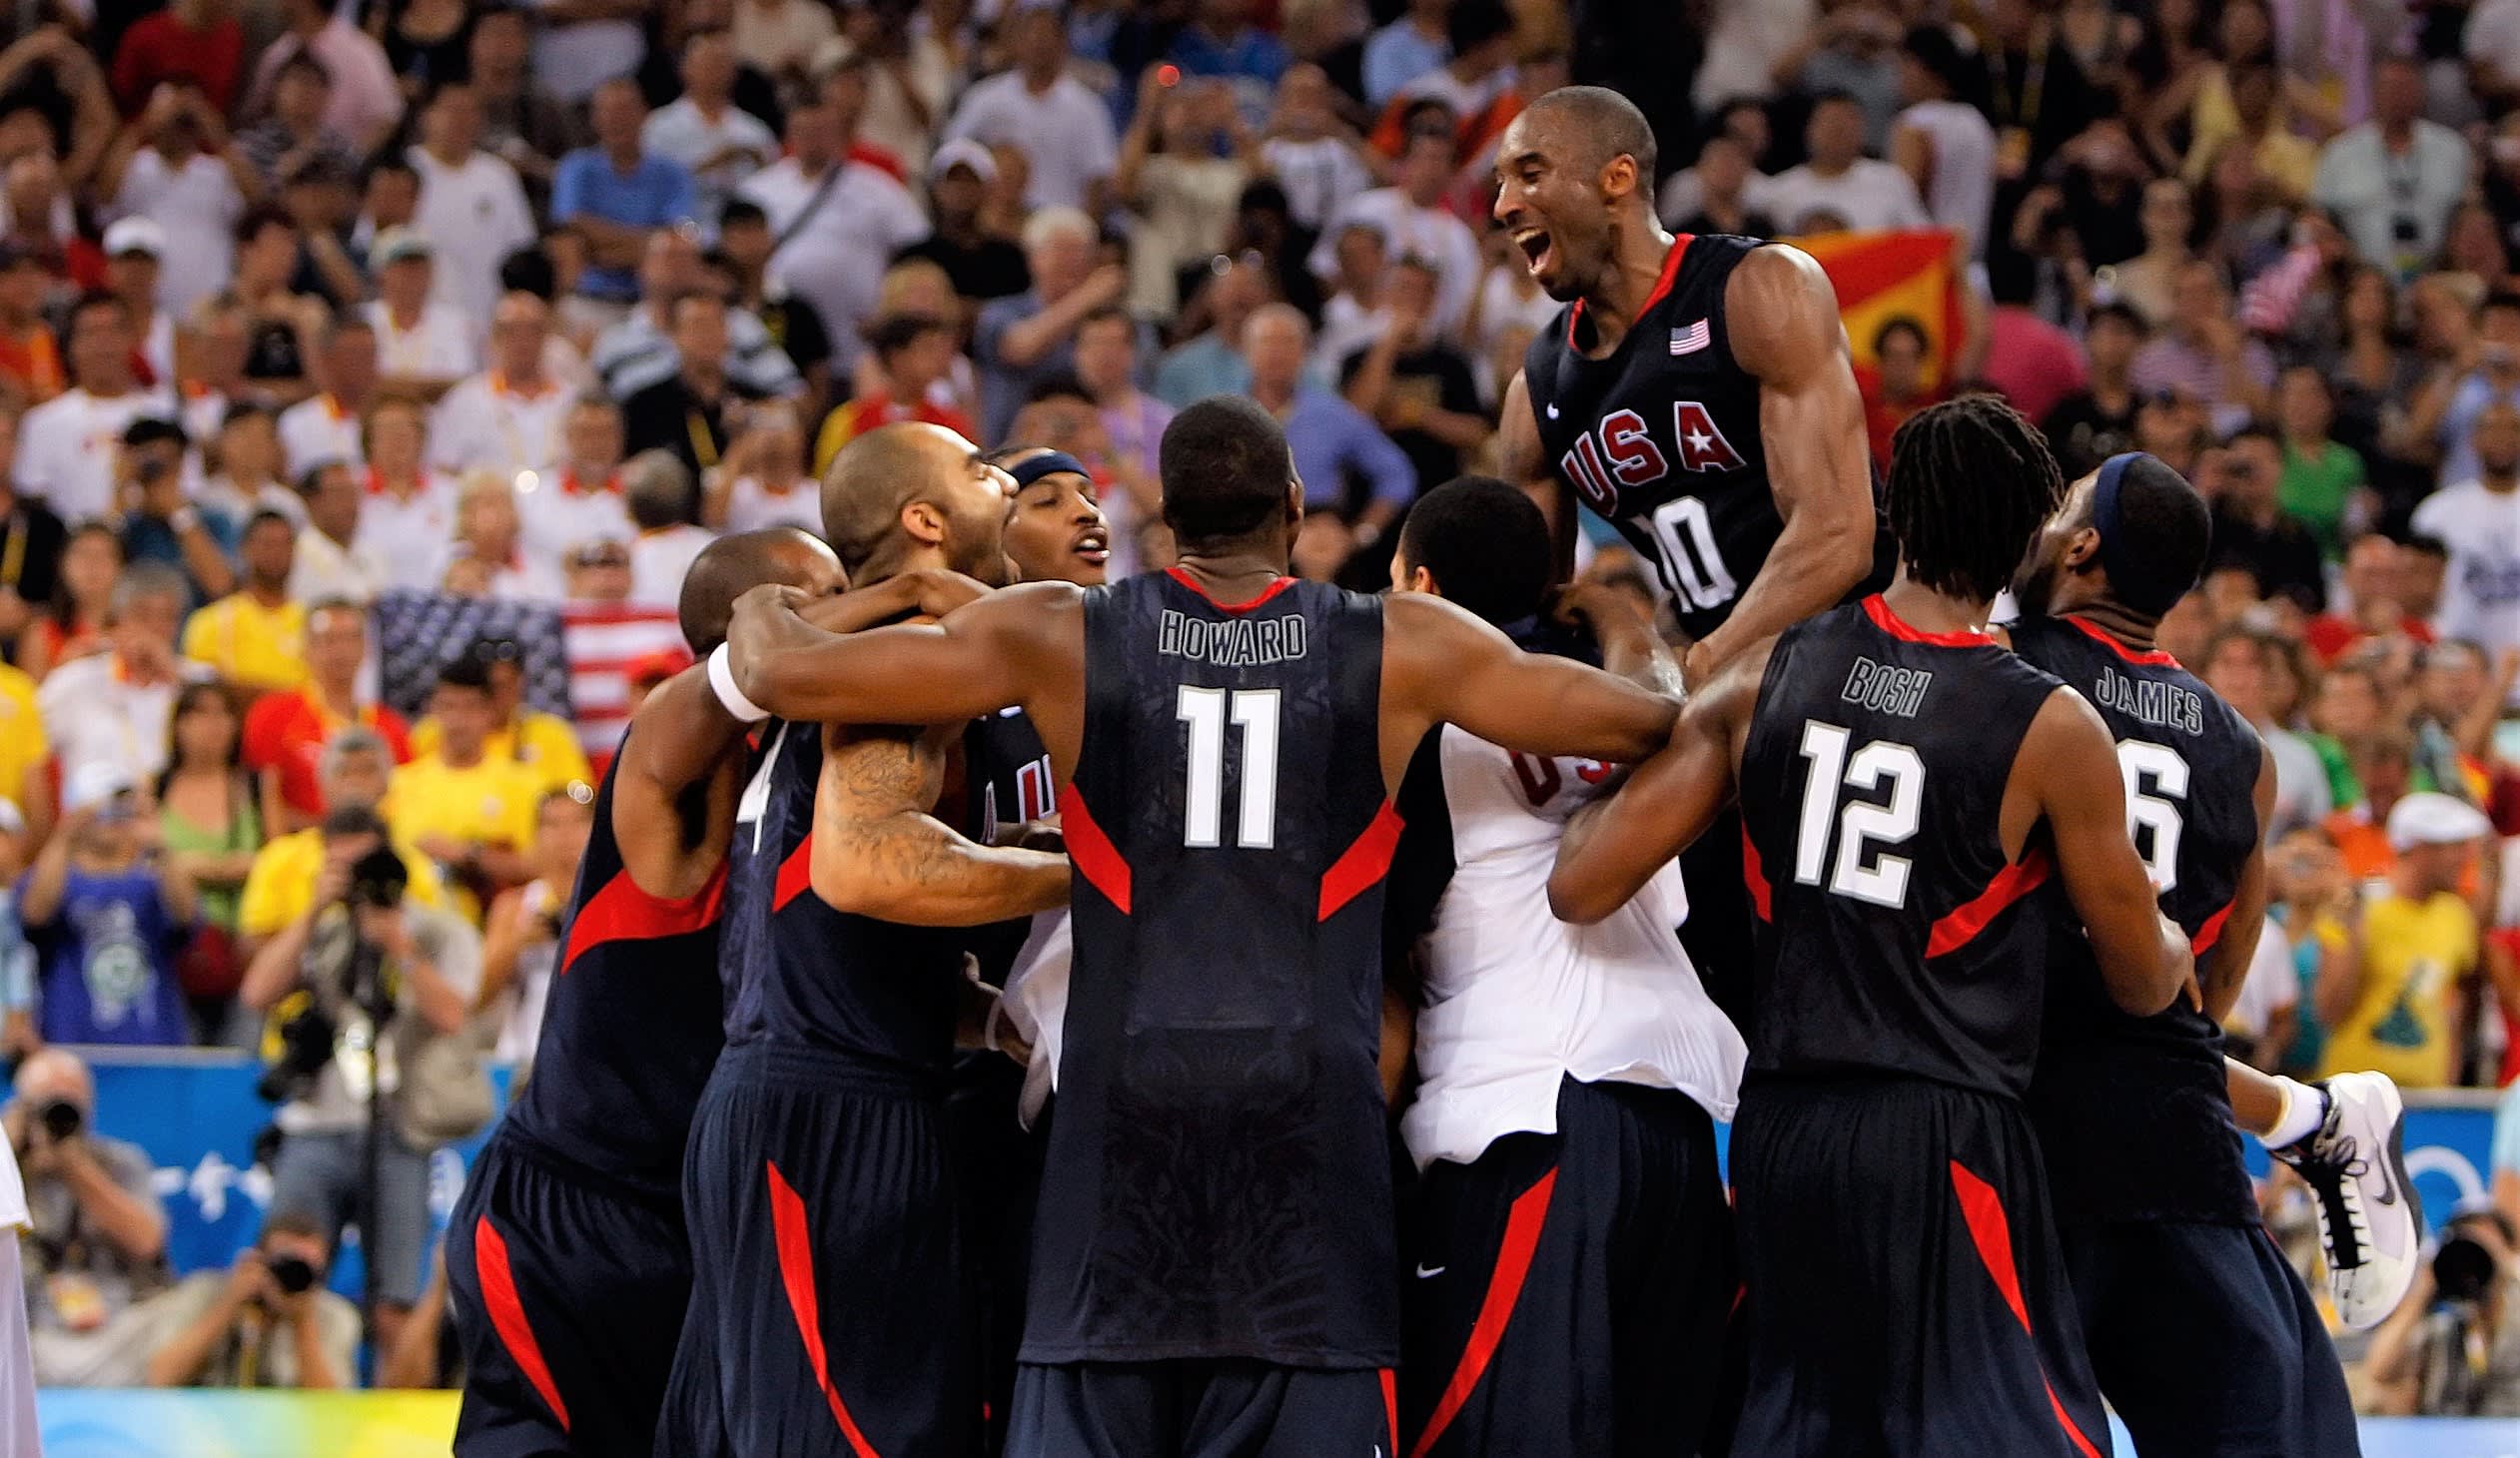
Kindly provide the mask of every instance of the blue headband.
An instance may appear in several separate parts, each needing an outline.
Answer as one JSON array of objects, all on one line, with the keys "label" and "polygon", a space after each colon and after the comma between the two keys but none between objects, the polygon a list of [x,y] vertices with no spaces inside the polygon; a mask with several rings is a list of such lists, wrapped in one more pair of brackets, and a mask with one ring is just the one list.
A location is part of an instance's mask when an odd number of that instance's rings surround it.
[{"label": "blue headband", "polygon": [[1053,450],[1031,457],[1007,468],[1019,490],[1031,486],[1049,473],[1072,472],[1092,481],[1092,474],[1082,462],[1066,451]]},{"label": "blue headband", "polygon": [[2099,534],[2098,560],[2107,573],[2112,593],[2129,608],[2151,615],[2164,613],[2195,584],[2191,581],[2170,581],[2165,575],[2165,564],[2130,550],[2122,539],[2119,494],[2124,475],[2136,462],[2151,462],[2165,471],[2170,468],[2146,452],[2125,452],[2107,458],[2097,471],[2093,504],[2093,524]]}]

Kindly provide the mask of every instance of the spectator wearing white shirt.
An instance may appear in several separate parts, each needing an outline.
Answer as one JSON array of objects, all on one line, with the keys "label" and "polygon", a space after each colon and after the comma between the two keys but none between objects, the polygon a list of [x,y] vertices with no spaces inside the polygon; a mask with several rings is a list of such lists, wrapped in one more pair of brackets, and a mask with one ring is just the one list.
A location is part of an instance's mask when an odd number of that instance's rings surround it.
[{"label": "spectator wearing white shirt", "polygon": [[1030,164],[1025,202],[1029,208],[1073,207],[1098,215],[1108,207],[1110,183],[1118,165],[1118,139],[1109,108],[1102,97],[1067,73],[1068,49],[1064,16],[1057,8],[1034,5],[1019,9],[1007,22],[1014,68],[976,83],[967,91],[947,127],[944,140],[970,139],[991,146],[1009,146],[1024,154]]},{"label": "spectator wearing white shirt", "polygon": [[456,307],[434,298],[432,287],[435,266],[430,241],[416,231],[391,227],[378,237],[371,256],[380,296],[363,311],[376,333],[382,390],[432,402],[478,366],[474,326]]},{"label": "spectator wearing white shirt", "polygon": [[388,395],[373,405],[366,420],[366,491],[354,543],[371,549],[389,566],[386,587],[433,591],[442,578],[453,548],[456,507],[454,482],[427,467],[426,412],[416,400]]},{"label": "spectator wearing white shirt", "polygon": [[740,61],[776,79],[802,79],[818,50],[838,34],[831,8],[819,0],[734,0],[730,39]]},{"label": "spectator wearing white shirt", "polygon": [[[680,361],[668,318],[671,301],[691,292],[725,293],[709,277],[695,241],[683,230],[665,229],[650,235],[638,269],[639,299],[626,316],[596,339],[590,364],[607,393],[622,400],[679,372]],[[727,318],[728,355],[725,366],[729,381],[749,396],[786,397],[801,393],[805,383],[795,364],[755,314],[730,307]]]},{"label": "spectator wearing white shirt", "polygon": [[574,401],[574,390],[549,371],[550,307],[532,294],[511,292],[498,302],[490,325],[489,367],[457,383],[439,400],[431,433],[433,458],[439,467],[457,473],[488,469],[509,480],[522,471],[544,472],[562,455],[561,426]]},{"label": "spectator wearing white shirt", "polygon": [[1862,104],[1849,93],[1829,92],[1815,100],[1805,134],[1811,160],[1774,177],[1761,198],[1770,215],[1790,233],[1815,214],[1827,214],[1855,232],[1931,227],[1914,181],[1896,165],[1863,156],[1866,116]]},{"label": "spectator wearing white shirt", "polygon": [[2426,86],[2421,61],[2387,56],[2373,69],[2372,119],[2340,134],[2322,148],[2311,191],[2314,204],[2333,213],[2362,260],[2410,278],[2440,252],[2450,216],[2468,189],[2472,152],[2458,133],[2422,117]]},{"label": "spectator wearing white shirt", "polygon": [[283,10],[287,31],[263,52],[244,114],[260,115],[266,107],[282,65],[296,55],[310,56],[321,65],[331,85],[322,124],[347,139],[362,156],[377,150],[402,119],[405,103],[399,82],[379,42],[336,15],[327,0],[284,0]]},{"label": "spectator wearing white shirt", "polygon": [[168,251],[166,232],[157,222],[144,216],[121,219],[106,230],[101,244],[107,257],[107,290],[126,303],[141,361],[136,372],[142,386],[172,388],[176,380],[174,316],[161,302],[162,263]]},{"label": "spectator wearing white shirt", "polygon": [[728,532],[742,532],[789,524],[819,535],[822,528],[818,483],[806,474],[806,437],[792,409],[765,404],[749,411],[719,470],[714,473],[703,503],[703,520]]},{"label": "spectator wearing white shirt", "polygon": [[1970,259],[1984,260],[1996,177],[1996,136],[1984,113],[1962,100],[1976,56],[1964,53],[1948,27],[1933,25],[1913,28],[1902,43],[1902,94],[1910,104],[1895,117],[1891,155],[1913,181],[1935,225],[1958,232],[1968,241]]},{"label": "spectator wearing white shirt", "polygon": [[845,378],[864,349],[859,327],[874,314],[881,278],[896,252],[928,236],[930,225],[912,195],[887,172],[847,158],[849,142],[839,111],[819,99],[790,112],[788,123],[789,156],[746,181],[739,195],[761,208],[777,245],[768,267],[768,282],[813,308],[831,344],[833,376]]},{"label": "spectator wearing white shirt", "polygon": [[1438,334],[1453,335],[1464,319],[1483,272],[1477,240],[1460,218],[1443,205],[1453,174],[1454,140],[1449,132],[1425,128],[1407,137],[1392,187],[1375,190],[1355,198],[1339,210],[1305,262],[1313,276],[1326,282],[1337,278],[1336,240],[1346,229],[1362,224],[1379,231],[1389,257],[1418,256],[1436,269],[1439,285],[1434,323]]},{"label": "spectator wearing white shirt", "polygon": [[689,522],[695,504],[692,478],[684,463],[670,452],[652,449],[632,458],[623,468],[625,506],[636,533],[629,543],[631,582],[628,601],[637,606],[672,608],[679,603],[682,585],[694,559],[716,539],[715,532]]},{"label": "spectator wearing white shirt", "polygon": [[741,183],[777,158],[779,142],[765,123],[732,104],[737,62],[729,33],[721,28],[696,32],[686,39],[680,65],[683,95],[647,117],[642,129],[643,150],[679,164],[693,176],[698,203],[696,214],[704,230],[713,230],[720,212]]},{"label": "spectator wearing white shirt", "polygon": [[407,150],[406,158],[420,182],[411,225],[434,248],[436,263],[431,297],[455,309],[476,325],[487,319],[500,294],[499,268],[513,252],[533,245],[538,234],[518,172],[505,160],[479,149],[484,119],[478,93],[470,85],[441,85],[420,116],[420,143]]},{"label": "spectator wearing white shirt", "polygon": [[442,583],[446,591],[463,596],[532,601],[557,601],[565,594],[564,581],[556,564],[527,555],[521,547],[521,524],[515,491],[508,478],[486,471],[464,476],[458,494],[458,537]]},{"label": "spectator wearing white shirt", "polygon": [[91,295],[74,307],[67,339],[72,389],[28,410],[21,421],[16,483],[21,494],[44,502],[68,523],[108,516],[115,506],[114,474],[117,446],[127,425],[144,414],[173,419],[178,414],[171,390],[142,390],[134,379],[132,323],[128,306],[111,295]]},{"label": "spectator wearing white shirt", "polygon": [[315,377],[322,387],[315,394],[283,411],[278,422],[288,473],[300,477],[310,467],[329,460],[342,460],[357,465],[365,461],[360,434],[365,412],[375,396],[378,373],[377,334],[367,319],[355,314],[340,314],[330,321],[321,344]]},{"label": "spectator wearing white shirt", "polygon": [[360,539],[359,524],[366,489],[350,464],[337,460],[316,465],[303,474],[301,484],[308,524],[299,534],[290,583],[290,597],[301,602],[318,602],[334,597],[368,605],[392,578],[392,566],[373,544]]},{"label": "spectator wearing white shirt", "polygon": [[282,459],[273,412],[252,400],[225,404],[215,435],[220,472],[205,482],[196,500],[205,511],[216,511],[240,525],[260,511],[276,511],[302,530],[306,524],[305,500],[282,479]]},{"label": "spectator wearing white shirt", "polygon": [[571,548],[592,540],[630,541],[635,534],[624,503],[620,467],[625,443],[621,408],[604,395],[581,395],[570,408],[563,430],[564,452],[557,469],[518,483],[517,500],[521,550],[543,569],[558,572]]},{"label": "spectator wearing white shirt", "polygon": [[1371,189],[1375,178],[1363,155],[1359,140],[1337,113],[1335,91],[1322,68],[1308,61],[1290,66],[1279,81],[1276,106],[1259,153],[1267,171],[1277,179],[1287,198],[1289,214],[1304,228],[1318,231],[1344,201]]},{"label": "spectator wearing white shirt", "polygon": [[2449,556],[2434,626],[2440,637],[2475,642],[2491,656],[2520,646],[2520,410],[2496,401],[2478,415],[2471,443],[2478,468],[2474,477],[2434,492],[2416,507],[2411,520],[2412,531],[2447,544]]},{"label": "spectator wearing white shirt", "polygon": [[128,783],[150,783],[165,766],[171,716],[187,667],[177,654],[177,636],[189,599],[190,588],[181,572],[162,562],[137,562],[126,568],[114,591],[107,630],[109,650],[56,665],[38,690],[37,703],[55,759],[66,783],[94,764],[125,774]]},{"label": "spectator wearing white shirt", "polygon": [[649,0],[526,0],[526,9],[542,12],[532,38],[531,75],[558,101],[575,107],[584,104],[607,81],[636,74],[646,50],[644,22]]},{"label": "spectator wearing white shirt", "polygon": [[141,115],[127,124],[106,159],[95,187],[124,219],[152,221],[166,235],[186,239],[186,248],[160,274],[157,307],[181,315],[225,286],[233,267],[232,229],[246,209],[249,190],[259,190],[260,182],[249,161],[234,146],[223,121],[191,82],[159,84]]}]

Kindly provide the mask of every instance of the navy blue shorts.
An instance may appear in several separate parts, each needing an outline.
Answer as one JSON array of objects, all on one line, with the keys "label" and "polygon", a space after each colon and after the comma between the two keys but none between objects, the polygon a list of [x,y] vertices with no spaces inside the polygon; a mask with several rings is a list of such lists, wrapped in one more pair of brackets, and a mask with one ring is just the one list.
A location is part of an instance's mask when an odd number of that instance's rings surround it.
[{"label": "navy blue shorts", "polygon": [[518,1458],[547,1454],[644,1458],[653,1451],[659,1403],[683,1321],[690,1280],[687,1235],[671,1212],[592,1187],[495,1134],[470,1172],[446,1236],[445,1263],[466,1378],[452,1451],[459,1458]]},{"label": "navy blue shorts", "polygon": [[1125,1363],[1023,1364],[1019,1369],[1008,1458],[1319,1458],[1323,1455],[1396,1458],[1398,1451],[1394,1374],[1388,1369],[1325,1370],[1296,1368],[1244,1359],[1181,1359]]},{"label": "navy blue shorts", "polygon": [[816,1054],[756,1047],[728,1050],[701,1096],[686,1154],[684,1190],[693,1266],[693,1294],[666,1395],[656,1452],[674,1458],[774,1455],[784,1458],[969,1458],[979,1446],[981,1422],[971,1301],[960,1270],[960,1242],[938,1091],[911,1090]]},{"label": "navy blue shorts", "polygon": [[946,1109],[947,1127],[979,1320],[982,1394],[991,1454],[1002,1450],[1012,1402],[1017,1353],[1021,1342],[1035,1209],[1039,1196],[1049,1111],[1033,1129],[1024,1128],[1018,1113],[1025,1069],[1000,1053],[976,1052],[958,1056]]},{"label": "navy blue shorts", "polygon": [[1780,1081],[1752,1079],[1742,1096],[1731,1147],[1750,1336],[1747,1397],[1732,1451],[1761,1458],[1986,1455],[2007,1458],[2100,1458],[2110,1442],[2050,1212],[2037,1140],[2018,1101],[1919,1080]]},{"label": "navy blue shorts", "polygon": [[1566,1080],[1561,1084],[1554,1134],[1518,1133],[1499,1138],[1471,1165],[1438,1160],[1419,1179],[1413,1268],[1403,1279],[1404,1355],[1399,1381],[1404,1452],[1447,1458],[1598,1458],[1696,1453],[1731,1417],[1724,1395],[1729,1321],[1739,1289],[1733,1232],[1709,1114],[1687,1095],[1667,1090]]},{"label": "navy blue shorts", "polygon": [[2330,1338],[2308,1291],[2260,1228],[2167,1221],[2066,1228],[2064,1245],[2094,1370],[2143,1458],[2352,1458],[2361,1451],[2349,1392]]}]

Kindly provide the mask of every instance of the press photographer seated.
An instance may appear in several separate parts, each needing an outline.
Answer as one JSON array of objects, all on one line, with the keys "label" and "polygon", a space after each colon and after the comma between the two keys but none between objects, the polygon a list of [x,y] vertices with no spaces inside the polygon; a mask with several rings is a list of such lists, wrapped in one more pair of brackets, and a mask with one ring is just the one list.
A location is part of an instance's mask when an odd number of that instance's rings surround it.
[{"label": "press photographer seated", "polygon": [[258,1244],[240,1253],[228,1271],[197,1272],[149,1304],[166,1337],[148,1360],[147,1385],[331,1390],[354,1385],[360,1329],[359,1311],[349,1300],[321,1286],[328,1268],[327,1237],[316,1218],[284,1211],[267,1219]]},{"label": "press photographer seated", "polygon": [[127,1385],[137,1380],[155,1328],[137,1316],[134,1304],[165,1284],[166,1212],[151,1183],[152,1161],[136,1144],[94,1133],[95,1088],[89,1069],[77,1056],[56,1047],[33,1054],[18,1070],[14,1097],[0,1117],[22,1171],[32,1228],[24,1250],[35,1369],[40,1380],[50,1385],[97,1386]]}]

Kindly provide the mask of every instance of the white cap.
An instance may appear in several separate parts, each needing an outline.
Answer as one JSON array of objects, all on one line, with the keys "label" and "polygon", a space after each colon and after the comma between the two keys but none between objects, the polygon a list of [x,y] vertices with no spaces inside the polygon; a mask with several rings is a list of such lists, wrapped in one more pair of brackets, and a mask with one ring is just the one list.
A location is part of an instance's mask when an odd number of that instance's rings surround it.
[{"label": "white cap", "polygon": [[109,761],[89,761],[80,765],[66,778],[62,795],[64,810],[74,812],[103,805],[118,795],[136,789],[135,779],[128,767]]},{"label": "white cap", "polygon": [[2418,846],[2459,844],[2483,839],[2494,832],[2490,821],[2482,812],[2455,797],[2437,792],[2417,792],[2400,799],[2387,816],[2386,831],[2391,850],[2402,852]]},{"label": "white cap", "polygon": [[153,219],[133,215],[117,221],[104,232],[102,243],[104,254],[110,259],[137,252],[162,261],[167,251],[167,239],[163,228]]},{"label": "white cap", "polygon": [[998,169],[994,156],[988,148],[975,141],[965,138],[947,142],[933,154],[929,169],[930,179],[942,178],[950,168],[958,165],[970,168],[984,184],[993,184],[998,178]]}]

